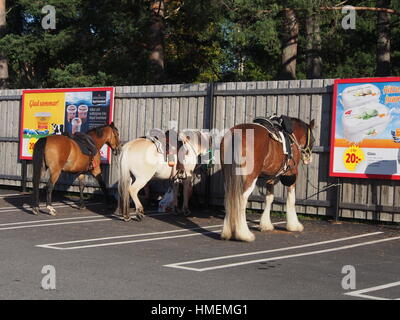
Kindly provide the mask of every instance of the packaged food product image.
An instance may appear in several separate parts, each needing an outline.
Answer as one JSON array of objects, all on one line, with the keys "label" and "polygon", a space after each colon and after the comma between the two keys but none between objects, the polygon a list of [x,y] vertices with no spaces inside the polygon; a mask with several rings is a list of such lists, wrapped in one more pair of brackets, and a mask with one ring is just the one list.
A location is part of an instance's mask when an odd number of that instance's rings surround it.
[{"label": "packaged food product image", "polygon": [[348,109],[343,113],[342,120],[344,138],[352,142],[357,143],[366,138],[375,137],[385,130],[392,119],[389,113],[389,109],[385,105],[378,103],[371,103],[369,104],[349,109]]}]

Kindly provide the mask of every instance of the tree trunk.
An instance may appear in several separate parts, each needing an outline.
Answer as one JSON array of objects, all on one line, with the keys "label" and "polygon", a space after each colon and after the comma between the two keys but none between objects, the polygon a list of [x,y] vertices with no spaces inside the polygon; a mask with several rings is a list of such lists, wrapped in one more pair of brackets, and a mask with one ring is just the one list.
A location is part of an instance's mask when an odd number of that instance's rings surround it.
[{"label": "tree trunk", "polygon": [[[386,12],[377,12],[377,57],[376,76],[390,76],[391,74],[390,40],[390,14]],[[390,4],[390,0],[377,0],[377,7],[384,8],[389,8]]]},{"label": "tree trunk", "polygon": [[296,79],[296,67],[298,36],[299,30],[299,26],[295,11],[291,9],[287,9],[284,13],[284,32],[282,42],[282,69],[280,79],[285,80],[289,80]]},{"label": "tree trunk", "polygon": [[150,81],[153,83],[162,83],[164,79],[164,32],[165,28],[164,13],[164,0],[151,0],[151,17],[150,24],[149,43],[150,55],[149,53],[150,67]]},{"label": "tree trunk", "polygon": [[[8,70],[8,61],[0,47],[0,88],[6,88],[8,84],[8,77],[9,79]],[[6,23],[6,5],[5,0],[0,0],[0,37],[2,37],[5,35]]]},{"label": "tree trunk", "polygon": [[313,13],[308,16],[306,20],[307,49],[307,71],[306,71],[308,79],[320,79],[322,76],[322,59],[320,55],[321,47],[321,39],[319,21],[319,13]]}]

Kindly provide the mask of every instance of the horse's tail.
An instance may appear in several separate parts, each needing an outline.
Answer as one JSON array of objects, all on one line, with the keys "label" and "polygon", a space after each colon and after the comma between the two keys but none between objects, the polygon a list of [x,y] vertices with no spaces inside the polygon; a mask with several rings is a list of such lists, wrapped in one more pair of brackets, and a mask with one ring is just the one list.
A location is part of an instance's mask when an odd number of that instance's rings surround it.
[{"label": "horse's tail", "polygon": [[39,188],[42,171],[43,167],[45,164],[44,153],[46,145],[47,139],[46,137],[38,139],[34,146],[32,159],[33,167],[33,196],[32,200],[34,213],[38,213],[39,203]]},{"label": "horse's tail", "polygon": [[[226,162],[227,158],[230,163],[223,162],[222,166],[222,170],[224,178],[225,198],[224,204],[225,206],[225,215],[223,231],[222,230],[221,238],[227,240],[234,238],[238,240],[247,241],[249,242],[254,240],[254,236],[249,230],[246,219],[246,208],[248,195],[244,195],[248,191],[243,189],[245,188],[244,180],[246,176],[242,174],[241,166],[236,163],[235,159],[239,159],[238,153],[241,152],[241,148],[234,148],[233,143],[225,143],[224,154],[229,156],[228,157],[224,157]],[[222,142],[224,144],[225,137]]]},{"label": "horse's tail", "polygon": [[119,201],[119,205],[120,211],[124,218],[127,219],[129,215],[130,199],[129,191],[129,187],[131,183],[131,174],[129,166],[129,161],[128,157],[129,149],[123,147],[119,159],[119,176],[118,183]]}]

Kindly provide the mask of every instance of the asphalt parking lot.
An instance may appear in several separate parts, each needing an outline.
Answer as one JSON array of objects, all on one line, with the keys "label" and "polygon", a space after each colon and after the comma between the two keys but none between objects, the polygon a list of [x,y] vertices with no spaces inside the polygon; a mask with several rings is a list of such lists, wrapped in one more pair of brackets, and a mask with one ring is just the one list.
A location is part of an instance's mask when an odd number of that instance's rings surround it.
[{"label": "asphalt parking lot", "polygon": [[[223,212],[215,210],[195,211],[189,218],[153,211],[142,221],[125,222],[104,207],[102,203],[92,200],[85,210],[78,210],[74,202],[64,198],[56,198],[55,207],[59,214],[55,217],[44,213],[37,216],[32,215],[29,208],[30,198],[14,190],[0,190],[0,239],[1,243],[0,278],[0,299],[80,299],[221,300],[320,299],[334,300],[357,299],[400,299],[400,227],[396,225],[383,225],[349,222],[334,225],[328,221],[303,218],[304,231],[300,233],[287,233],[283,217],[277,216],[273,218],[276,228],[273,232],[262,233],[257,230],[258,213],[249,214],[248,219],[257,239],[252,243],[219,240],[219,235],[223,221]],[[53,266],[55,271],[55,290],[42,289],[42,281],[46,274],[41,272],[44,266]]]}]

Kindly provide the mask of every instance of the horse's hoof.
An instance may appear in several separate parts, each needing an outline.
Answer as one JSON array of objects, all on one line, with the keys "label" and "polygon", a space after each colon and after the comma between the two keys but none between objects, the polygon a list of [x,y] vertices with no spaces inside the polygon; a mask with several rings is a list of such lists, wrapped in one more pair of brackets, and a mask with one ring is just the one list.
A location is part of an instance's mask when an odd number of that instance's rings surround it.
[{"label": "horse's hoof", "polygon": [[34,215],[38,215],[39,213],[39,208],[38,207],[34,207],[33,209],[32,207],[32,212]]},{"label": "horse's hoof", "polygon": [[221,240],[230,240],[232,236],[232,234],[230,233],[222,232],[220,236]]},{"label": "horse's hoof", "polygon": [[132,219],[131,216],[125,217],[127,216],[123,216],[123,220],[126,222],[132,221],[130,220]]},{"label": "horse's hoof", "polygon": [[191,213],[192,212],[188,209],[184,209],[183,211],[183,215],[186,217],[190,215]]},{"label": "horse's hoof", "polygon": [[176,215],[180,215],[182,212],[181,208],[180,210],[179,207],[175,206],[174,207],[173,213]]},{"label": "horse's hoof", "polygon": [[79,205],[79,210],[83,210],[87,208],[86,207],[85,205]]},{"label": "horse's hoof", "polygon": [[271,224],[265,224],[261,225],[260,223],[260,231],[263,232],[273,231],[274,230],[274,226]]},{"label": "horse's hoof", "polygon": [[230,240],[232,237],[232,232],[230,227],[224,226],[220,236],[222,240]]},{"label": "horse's hoof", "polygon": [[304,229],[303,225],[300,223],[296,223],[298,224],[288,224],[286,227],[287,230],[293,232],[302,232]]},{"label": "horse's hoof", "polygon": [[57,212],[52,206],[48,205],[46,208],[49,210],[49,214],[53,216],[56,216]]},{"label": "horse's hoof", "polygon": [[135,210],[136,218],[139,222],[140,221],[144,218],[144,210],[141,206],[140,208]]},{"label": "horse's hoof", "polygon": [[138,211],[136,212],[136,216],[135,216],[137,221],[141,221],[144,217],[145,216],[143,211]]},{"label": "horse's hoof", "polygon": [[235,239],[239,241],[249,242],[253,242],[255,240],[255,236],[252,232],[248,231],[246,232],[242,232],[240,233],[236,232],[235,235]]}]

